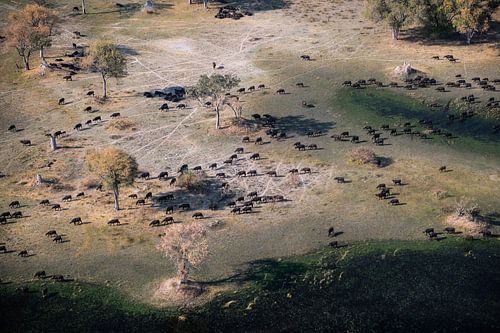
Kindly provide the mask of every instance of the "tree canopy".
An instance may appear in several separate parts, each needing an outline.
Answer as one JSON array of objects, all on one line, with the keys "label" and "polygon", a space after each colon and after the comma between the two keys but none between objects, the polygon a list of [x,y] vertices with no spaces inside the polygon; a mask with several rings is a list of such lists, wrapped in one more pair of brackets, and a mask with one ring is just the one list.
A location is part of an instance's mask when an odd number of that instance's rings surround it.
[{"label": "tree canopy", "polygon": [[238,85],[240,81],[238,77],[231,75],[214,74],[210,75],[202,75],[196,84],[196,85],[188,89],[188,94],[200,100],[207,97],[211,98],[216,114],[216,128],[220,129],[220,111],[228,101],[226,94],[230,90]]},{"label": "tree canopy", "polygon": [[86,155],[85,160],[88,171],[94,176],[100,179],[103,185],[112,190],[113,190],[115,197],[115,209],[119,211],[119,203],[118,199],[119,191],[119,187],[132,184],[137,173],[138,165],[134,158],[122,151],[114,147],[110,147],[102,150],[89,150]]},{"label": "tree canopy", "polygon": [[107,98],[107,80],[110,76],[116,78],[125,74],[126,68],[126,59],[120,52],[115,44],[109,41],[99,40],[92,44],[88,54],[84,60],[84,66],[89,69],[100,73],[103,81],[103,98]]},{"label": "tree canopy", "polygon": [[413,19],[412,13],[413,7],[412,9],[413,0],[365,0],[365,15],[377,22],[385,22],[391,29],[393,39],[398,39],[401,28]]},{"label": "tree canopy", "polygon": [[7,33],[7,45],[14,48],[22,58],[26,70],[30,70],[29,59],[34,51],[40,50],[43,59],[43,48],[51,46],[51,37],[53,28],[57,21],[57,13],[42,6],[37,4],[26,5],[20,12],[14,12],[9,15],[6,31]]}]

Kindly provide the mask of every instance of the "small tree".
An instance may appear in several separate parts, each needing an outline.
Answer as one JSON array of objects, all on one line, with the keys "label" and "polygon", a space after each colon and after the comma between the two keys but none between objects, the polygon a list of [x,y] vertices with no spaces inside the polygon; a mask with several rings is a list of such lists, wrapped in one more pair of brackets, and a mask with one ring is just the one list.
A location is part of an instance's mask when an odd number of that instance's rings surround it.
[{"label": "small tree", "polygon": [[444,0],[444,8],[449,11],[457,11],[452,20],[452,23],[455,29],[460,33],[465,35],[467,44],[470,44],[472,39],[476,33],[486,32],[489,28],[489,24],[491,20],[492,11],[496,6],[492,1],[474,0]]},{"label": "small tree", "polygon": [[83,64],[86,68],[100,73],[103,81],[103,99],[107,99],[107,80],[109,77],[113,77],[117,78],[125,74],[126,66],[126,59],[119,51],[116,45],[108,41],[100,40],[91,45],[89,53],[85,58]]},{"label": "small tree", "polygon": [[29,59],[34,51],[39,50],[42,61],[45,62],[44,55],[44,48],[51,46],[51,37],[53,28],[57,20],[57,13],[37,4],[32,4],[24,7],[21,11],[12,13],[9,17],[7,28],[7,45],[16,49],[16,50],[23,60],[25,70],[30,70]]},{"label": "small tree", "polygon": [[197,267],[208,257],[208,244],[206,238],[206,230],[202,225],[193,222],[186,224],[175,224],[169,227],[167,234],[163,237],[158,245],[158,249],[163,252],[165,256],[175,261],[177,265],[177,277],[179,278],[181,286],[186,285],[189,281],[189,275],[193,267]]},{"label": "small tree", "polygon": [[395,41],[398,39],[400,31],[403,26],[411,21],[414,10],[411,6],[415,3],[411,0],[365,0],[365,15],[376,22],[384,21],[391,29],[392,37]]},{"label": "small tree", "polygon": [[228,100],[226,92],[235,87],[240,83],[240,79],[235,76],[229,75],[213,74],[210,76],[202,75],[197,83],[194,87],[190,88],[188,93],[193,97],[197,98],[201,104],[203,98],[210,98],[216,113],[216,121],[215,125],[216,129],[220,129],[220,112],[222,111]]},{"label": "small tree", "polygon": [[134,158],[117,148],[112,147],[101,150],[91,150],[87,152],[85,159],[88,170],[90,173],[101,180],[103,185],[112,190],[114,195],[114,207],[117,211],[120,209],[119,204],[119,190],[120,186],[132,184],[136,175],[138,166]]}]

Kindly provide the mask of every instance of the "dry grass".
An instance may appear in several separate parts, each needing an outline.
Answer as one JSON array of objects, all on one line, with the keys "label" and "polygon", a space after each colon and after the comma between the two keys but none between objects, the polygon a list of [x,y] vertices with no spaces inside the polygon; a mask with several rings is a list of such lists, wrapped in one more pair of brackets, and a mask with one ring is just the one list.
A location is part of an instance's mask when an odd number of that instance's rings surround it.
[{"label": "dry grass", "polygon": [[138,129],[136,128],[137,124],[134,121],[126,118],[118,118],[120,119],[115,119],[110,121],[105,127],[109,132],[120,132],[131,131],[135,131]]},{"label": "dry grass", "polygon": [[373,151],[367,148],[356,148],[352,150],[351,150],[349,154],[350,161],[356,164],[361,164],[376,163],[377,156],[376,155]]}]

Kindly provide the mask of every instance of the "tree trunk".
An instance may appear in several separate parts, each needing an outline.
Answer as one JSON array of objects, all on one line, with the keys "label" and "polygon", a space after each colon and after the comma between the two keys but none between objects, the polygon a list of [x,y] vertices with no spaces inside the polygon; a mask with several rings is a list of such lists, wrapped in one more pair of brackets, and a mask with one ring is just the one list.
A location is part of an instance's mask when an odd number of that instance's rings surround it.
[{"label": "tree trunk", "polygon": [[216,129],[220,129],[220,112],[218,104],[215,109],[216,113],[216,121],[215,125]]},{"label": "tree trunk", "polygon": [[107,97],[107,81],[105,75],[106,74],[102,74],[103,84],[103,99],[106,99]]},{"label": "tree trunk", "polygon": [[467,31],[466,34],[467,44],[470,45],[474,34],[474,31]]},{"label": "tree trunk", "polygon": [[397,40],[399,36],[399,28],[394,27],[392,28],[391,29],[392,35],[392,39],[395,40]]},{"label": "tree trunk", "polygon": [[208,0],[203,0],[205,10],[206,9],[207,11],[208,7]]},{"label": "tree trunk", "polygon": [[42,61],[42,62],[46,62],[44,56],[44,48],[43,46],[41,47],[40,48],[39,56]]},{"label": "tree trunk", "polygon": [[180,280],[180,285],[185,284],[188,282],[189,270],[189,264],[188,260],[184,257],[183,256],[180,260],[178,269],[178,273]]},{"label": "tree trunk", "polygon": [[29,63],[29,54],[28,56],[24,55],[22,56],[25,70],[28,70],[26,71],[30,70]]},{"label": "tree trunk", "polygon": [[58,149],[57,143],[56,140],[56,136],[52,134],[50,136],[50,144],[52,151],[54,151]]},{"label": "tree trunk", "polygon": [[113,189],[114,201],[114,208],[117,212],[118,211],[120,210],[119,203],[119,190],[117,185],[114,185]]},{"label": "tree trunk", "polygon": [[85,0],[82,0],[82,14],[86,14]]}]

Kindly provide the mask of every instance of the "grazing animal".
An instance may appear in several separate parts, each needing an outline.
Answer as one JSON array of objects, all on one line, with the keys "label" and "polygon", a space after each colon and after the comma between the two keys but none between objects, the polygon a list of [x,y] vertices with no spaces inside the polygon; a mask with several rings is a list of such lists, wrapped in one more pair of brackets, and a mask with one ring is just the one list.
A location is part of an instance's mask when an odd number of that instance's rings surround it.
[{"label": "grazing animal", "polygon": [[92,123],[92,120],[90,119],[86,121],[85,124],[85,125],[89,125],[89,127]]},{"label": "grazing animal", "polygon": [[12,201],[9,205],[10,208],[19,208],[20,206],[20,202],[18,201]]},{"label": "grazing animal", "polygon": [[98,122],[102,121],[102,118],[100,116],[96,116],[98,117],[93,118],[93,122]]},{"label": "grazing animal", "polygon": [[18,211],[17,211],[13,213],[12,213],[11,217],[14,218],[21,218],[22,216],[22,212]]},{"label": "grazing animal", "polygon": [[14,125],[10,125],[8,129],[8,131],[12,132],[16,132],[16,126]]},{"label": "grazing animal", "polygon": [[11,213],[9,212],[2,212],[4,213],[0,214],[0,217],[10,218],[11,217]]},{"label": "grazing animal", "polygon": [[81,192],[77,194],[76,197],[76,198],[80,198],[85,196],[85,193],[83,192]]},{"label": "grazing animal", "polygon": [[445,166],[441,166],[439,169],[440,172],[445,172],[447,169],[447,167]]},{"label": "grazing animal", "polygon": [[155,227],[160,225],[160,220],[156,219],[152,221],[149,223],[149,226]]},{"label": "grazing animal", "polygon": [[255,170],[250,170],[247,172],[247,176],[255,176],[257,175],[257,171]]},{"label": "grazing animal", "polygon": [[64,105],[65,103],[65,98],[60,98],[58,102],[58,105]]},{"label": "grazing animal", "polygon": [[185,109],[187,107],[186,104],[181,104],[183,103],[179,104],[175,107],[178,109]]},{"label": "grazing animal", "polygon": [[140,199],[136,201],[136,205],[145,205],[145,200],[144,199]]},{"label": "grazing animal", "polygon": [[106,223],[110,226],[116,225],[120,225],[120,223],[119,219],[112,219],[110,220]]},{"label": "grazing animal", "polygon": [[175,222],[173,217],[172,216],[169,216],[165,217],[162,221],[162,223],[170,224]]},{"label": "grazing animal", "polygon": [[242,142],[245,143],[250,142],[250,138],[247,136],[246,136],[242,138]]},{"label": "grazing animal", "polygon": [[62,236],[58,235],[56,236],[52,239],[53,242],[58,243],[62,243],[63,241]]},{"label": "grazing animal", "polygon": [[66,81],[72,81],[72,76],[70,75],[66,75],[68,76],[63,76],[63,79]]},{"label": "grazing animal", "polygon": [[32,144],[30,140],[20,140],[20,144],[21,143],[26,146],[31,146]]},{"label": "grazing animal", "polygon": [[68,202],[72,200],[72,196],[71,195],[67,195],[63,197],[62,200],[64,202]]},{"label": "grazing animal", "polygon": [[345,183],[345,178],[343,177],[334,177],[334,180],[338,181],[336,182],[339,183]]},{"label": "grazing animal", "polygon": [[236,148],[234,152],[240,154],[242,154],[244,152],[244,148],[243,147],[240,147]]},{"label": "grazing animal", "polygon": [[7,222],[7,218],[5,217],[0,217],[0,224],[6,224]]},{"label": "grazing animal", "polygon": [[232,214],[240,214],[241,212],[241,208],[239,207],[234,207],[231,211]]},{"label": "grazing animal", "polygon": [[61,210],[61,206],[59,204],[56,204],[52,205],[51,209],[54,210],[58,211]]},{"label": "grazing animal", "polygon": [[189,210],[190,208],[190,204],[186,203],[182,203],[184,204],[180,204],[179,207],[181,210],[186,211],[184,210]]},{"label": "grazing animal", "polygon": [[389,204],[393,205],[397,205],[399,204],[399,200],[397,199],[391,199],[389,202]]},{"label": "grazing animal", "polygon": [[140,174],[139,174],[138,178],[145,179],[149,179],[150,175],[150,173],[148,172],[144,172]]},{"label": "grazing animal", "polygon": [[225,178],[226,177],[225,173],[217,173],[216,176],[216,178]]},{"label": "grazing animal", "polygon": [[130,194],[128,197],[130,198],[137,199],[138,195],[137,197],[137,194]]},{"label": "grazing animal", "polygon": [[403,185],[402,184],[402,180],[400,179],[393,179],[392,181],[394,185],[399,186]]},{"label": "grazing animal", "polygon": [[73,225],[80,224],[82,223],[82,219],[80,217],[76,217],[72,219],[71,218],[70,224],[75,224]]},{"label": "grazing animal", "polygon": [[162,172],[160,172],[158,176],[158,179],[161,180],[167,180],[168,176],[168,172],[164,171]]},{"label": "grazing animal", "polygon": [[295,168],[288,171],[290,172],[288,173],[295,174],[299,173],[299,170]]},{"label": "grazing animal", "polygon": [[237,204],[233,201],[229,202],[225,205],[230,208],[232,207],[235,207],[236,205]]},{"label": "grazing animal", "polygon": [[301,55],[300,58],[305,61],[310,61],[311,59],[312,58],[308,55]]},{"label": "grazing animal", "polygon": [[250,206],[246,206],[242,208],[241,211],[243,213],[248,213],[252,212],[252,207]]},{"label": "grazing animal", "polygon": [[252,160],[259,160],[260,158],[260,157],[259,153],[255,153],[251,155],[250,158]]},{"label": "grazing animal", "polygon": [[275,92],[280,95],[285,94],[285,90],[283,89],[279,89]]},{"label": "grazing animal", "polygon": [[44,234],[48,237],[52,237],[57,236],[57,232],[54,230],[50,230]]},{"label": "grazing animal", "polygon": [[38,271],[34,274],[34,278],[41,279],[45,278],[46,277],[46,273],[43,269],[42,271]]},{"label": "grazing animal", "polygon": [[217,168],[217,163],[212,163],[211,165],[210,163],[209,169],[211,169],[212,170]]},{"label": "grazing animal", "polygon": [[239,177],[246,177],[246,171],[242,170],[244,171],[241,171],[237,172],[236,176]]},{"label": "grazing animal", "polygon": [[53,275],[51,278],[57,282],[64,282],[65,280],[63,275]]},{"label": "grazing animal", "polygon": [[153,196],[152,192],[148,192],[145,196],[145,200],[151,199]]},{"label": "grazing animal", "polygon": [[333,241],[329,243],[329,246],[333,248],[337,248],[338,246],[338,241]]},{"label": "grazing animal", "polygon": [[303,168],[301,169],[302,173],[306,174],[310,174],[311,173],[311,169],[308,167]]},{"label": "grazing animal", "polygon": [[226,160],[222,163],[227,164],[232,164],[233,160],[234,159],[229,159],[227,160]]},{"label": "grazing animal", "polygon": [[447,227],[443,229],[445,230],[444,231],[448,234],[454,234],[456,232],[454,227]]},{"label": "grazing animal", "polygon": [[267,175],[271,177],[277,177],[277,172],[275,171],[270,171],[266,173],[268,174]]},{"label": "grazing animal", "polygon": [[165,103],[161,105],[159,109],[160,110],[169,110],[168,104],[166,103]]},{"label": "grazing animal", "polygon": [[23,250],[21,251],[16,255],[23,257],[28,257],[28,252],[27,250]]},{"label": "grazing animal", "polygon": [[377,189],[381,189],[386,188],[386,187],[385,183],[380,183],[382,184],[378,184],[376,188]]},{"label": "grazing animal", "polygon": [[86,93],[86,96],[94,96],[95,95],[93,90],[89,91]]},{"label": "grazing animal", "polygon": [[254,144],[262,144],[263,142],[263,141],[262,137],[257,137],[255,140]]},{"label": "grazing animal", "polygon": [[197,212],[195,213],[191,216],[195,219],[200,219],[204,218],[203,214],[201,212]]},{"label": "grazing animal", "polygon": [[75,125],[74,128],[75,130],[80,131],[82,129],[82,125],[83,124],[79,123]]},{"label": "grazing animal", "polygon": [[193,171],[201,171],[202,169],[202,167],[200,166],[195,166],[193,169]]},{"label": "grazing animal", "polygon": [[172,206],[168,206],[166,209],[166,214],[169,214],[174,212],[174,207]]},{"label": "grazing animal", "polygon": [[328,237],[334,237],[335,233],[334,231],[334,227],[330,227],[328,230]]}]

